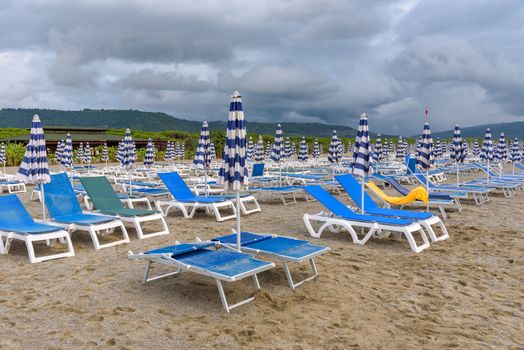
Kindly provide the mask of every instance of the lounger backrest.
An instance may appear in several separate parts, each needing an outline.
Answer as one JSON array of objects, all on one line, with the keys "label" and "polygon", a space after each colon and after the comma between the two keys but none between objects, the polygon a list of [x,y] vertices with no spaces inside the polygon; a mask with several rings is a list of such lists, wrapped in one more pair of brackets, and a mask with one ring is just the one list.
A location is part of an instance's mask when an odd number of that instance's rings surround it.
[{"label": "lounger backrest", "polygon": [[56,217],[64,215],[68,215],[81,213],[82,210],[75,195],[74,190],[66,173],[51,175],[51,182],[44,185],[45,204],[51,217]]},{"label": "lounger backrest", "polygon": [[388,183],[400,193],[403,195],[407,195],[409,192],[406,188],[401,185],[397,180],[393,178],[388,176],[389,177],[384,177],[384,180]]},{"label": "lounger backrest", "polygon": [[99,210],[111,210],[125,208],[114,191],[108,179],[104,176],[98,176],[96,177],[81,177],[80,180],[85,190],[88,194],[95,208]]},{"label": "lounger backrest", "polygon": [[[341,175],[335,176],[336,180],[341,184],[344,189],[358,206],[360,208],[362,208],[362,190],[361,186],[355,178],[350,173],[345,175]],[[377,208],[376,204],[370,196],[364,191],[364,200],[365,208],[370,209]]]},{"label": "lounger backrest", "polygon": [[263,176],[264,174],[264,170],[265,164],[263,163],[257,163],[253,165],[252,173],[251,175],[252,177]]},{"label": "lounger backrest", "polygon": [[303,188],[328,209],[338,216],[345,217],[350,217],[354,214],[345,204],[341,202],[320,186],[304,186]]},{"label": "lounger backrest", "polygon": [[0,228],[5,227],[15,227],[21,225],[25,225],[33,223],[33,219],[27,211],[19,199],[15,194],[10,194],[8,195],[0,196]]},{"label": "lounger backrest", "polygon": [[195,197],[178,172],[169,172],[165,173],[158,173],[158,175],[163,182],[169,190],[175,199],[178,200],[191,199]]},{"label": "lounger backrest", "polygon": [[418,173],[418,171],[416,167],[417,161],[417,159],[415,158],[409,158],[407,165],[407,174],[414,174]]}]

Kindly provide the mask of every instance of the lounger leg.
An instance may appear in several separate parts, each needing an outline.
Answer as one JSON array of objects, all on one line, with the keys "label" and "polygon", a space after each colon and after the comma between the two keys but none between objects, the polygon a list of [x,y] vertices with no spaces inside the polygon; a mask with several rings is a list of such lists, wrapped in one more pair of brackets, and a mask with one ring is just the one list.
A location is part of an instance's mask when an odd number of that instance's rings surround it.
[{"label": "lounger leg", "polygon": [[419,246],[416,242],[411,232],[406,228],[405,227],[404,232],[403,232],[412,250],[416,253],[418,253],[427,248],[430,246],[429,241],[424,231],[421,229],[417,230],[419,231],[424,243]]},{"label": "lounger leg", "polygon": [[241,301],[235,304],[231,305],[228,304],[223,288],[222,284],[220,280],[216,279],[217,288],[218,288],[222,304],[227,313],[230,313],[230,310],[237,307],[245,304],[254,300],[254,296]]},{"label": "lounger leg", "polygon": [[438,207],[443,219],[447,219],[447,214],[444,207],[442,205],[438,205],[440,206]]},{"label": "lounger leg", "polygon": [[292,276],[287,262],[284,262],[284,268],[288,283],[291,289],[294,290],[298,287],[304,283],[317,277],[318,276],[318,272],[316,266],[314,262],[314,259],[310,259],[310,262],[313,273],[312,275],[296,283],[293,282]]},{"label": "lounger leg", "polygon": [[254,274],[253,276],[253,280],[256,288],[257,290],[261,289],[257,275],[258,274]]}]

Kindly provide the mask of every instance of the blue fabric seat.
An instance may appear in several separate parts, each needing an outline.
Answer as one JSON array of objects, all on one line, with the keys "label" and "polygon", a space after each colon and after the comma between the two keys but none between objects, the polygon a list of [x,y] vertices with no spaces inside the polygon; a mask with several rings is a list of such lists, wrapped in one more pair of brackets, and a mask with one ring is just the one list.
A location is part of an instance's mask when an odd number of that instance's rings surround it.
[{"label": "blue fabric seat", "polygon": [[48,233],[62,230],[62,227],[39,223],[36,223],[16,195],[10,194],[11,195],[0,196],[0,230],[10,232],[16,232],[22,234],[33,234]]},{"label": "blue fabric seat", "polygon": [[174,172],[170,172],[168,173],[158,173],[158,175],[163,182],[177,201],[189,203],[197,202],[200,203],[212,203],[223,202],[231,199],[219,196],[207,196],[209,197],[199,196],[195,195],[190,189],[179,174],[180,173]]}]

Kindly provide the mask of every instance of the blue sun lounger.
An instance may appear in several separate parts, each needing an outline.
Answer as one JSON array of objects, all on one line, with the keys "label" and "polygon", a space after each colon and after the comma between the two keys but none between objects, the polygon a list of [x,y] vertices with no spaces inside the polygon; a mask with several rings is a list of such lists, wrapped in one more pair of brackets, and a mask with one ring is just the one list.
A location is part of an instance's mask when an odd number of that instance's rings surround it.
[{"label": "blue sun lounger", "polygon": [[[96,250],[113,246],[124,243],[129,243],[128,233],[123,224],[118,218],[112,216],[84,213],[79,204],[73,188],[66,173],[51,175],[51,182],[44,185],[45,204],[51,217],[55,224],[64,228],[69,232],[78,231],[85,231],[89,233],[93,242],[94,247]],[[99,240],[98,236],[114,232],[117,227],[123,235],[123,239],[101,244]]]},{"label": "blue sun lounger", "polygon": [[[219,249],[219,244],[215,242],[198,242],[194,243],[187,243],[164,247],[137,254],[129,253],[129,258],[137,260],[144,260],[148,261],[143,281],[144,283],[167,277],[185,272],[193,272],[197,274],[210,277],[215,279],[222,304],[228,314],[232,309],[247,303],[253,301],[255,297],[251,297],[232,305],[228,304],[222,284],[222,282],[234,282],[247,277],[252,277],[254,281],[256,288],[260,289],[257,274],[275,267],[273,263],[255,259],[252,256],[227,249]],[[156,263],[173,267],[175,271],[152,277],[149,277],[152,263]]]},{"label": "blue sun lounger", "polygon": [[[456,185],[442,184],[436,185],[429,181],[428,184],[430,190],[437,191],[441,191],[449,193],[458,192],[462,193],[471,194],[474,200],[477,205],[482,205],[489,201],[489,193],[492,189],[481,186],[467,185]],[[415,178],[424,186],[426,186],[426,177],[421,173],[414,173]]]},{"label": "blue sun lounger", "polygon": [[[348,175],[335,176],[336,180],[339,182],[350,197],[357,205],[362,210],[362,194],[364,197],[364,207],[365,213],[382,216],[414,220],[421,224],[429,235],[432,241],[435,242],[447,239],[449,236],[447,229],[439,217],[431,213],[425,212],[420,212],[386,208],[380,208],[366,192],[362,193],[362,189],[361,186],[351,174],[346,174]],[[432,226],[437,224],[441,231],[441,235],[437,236]]]},{"label": "blue sun lounger", "polygon": [[[11,193],[10,195],[0,196],[0,254],[8,254],[13,239],[21,240],[25,242],[28,253],[29,261],[33,263],[54,259],[73,256],[75,255],[71,240],[68,232],[61,227],[35,222],[16,195]],[[33,242],[40,241],[44,241],[49,242],[54,239],[58,239],[67,243],[67,252],[51,254],[46,256],[36,257],[33,245]]]},{"label": "blue sun lounger", "polygon": [[[304,188],[327,209],[317,214],[305,214],[303,218],[307,229],[311,236],[315,237],[319,237],[326,228],[333,232],[339,232],[341,228],[346,229],[350,234],[355,244],[364,244],[372,237],[381,237],[387,235],[391,232],[400,235],[404,234],[412,250],[417,253],[429,247],[429,241],[420,223],[415,220],[407,219],[390,218],[382,216],[356,213],[320,186],[305,186]],[[354,227],[368,229],[363,238],[359,238]],[[423,243],[419,245],[412,234],[419,233]],[[313,229],[313,222],[318,222],[322,223],[321,227],[317,230]]]},{"label": "blue sun lounger", "polygon": [[[318,272],[314,260],[314,258],[330,250],[330,247],[313,245],[306,241],[288,237],[265,234],[257,234],[246,232],[241,232],[241,246],[243,251],[256,254],[261,254],[283,262],[285,272],[289,286],[293,290],[307,281],[311,280],[318,276]],[[298,282],[294,282],[288,265],[289,262],[300,263],[305,261],[309,261],[312,269],[312,275]],[[232,234],[215,238],[211,241],[217,241],[224,245],[236,247],[237,234]]]},{"label": "blue sun lounger", "polygon": [[[155,205],[166,217],[170,209],[174,207],[180,209],[186,218],[192,218],[198,208],[202,208],[213,211],[216,217],[217,221],[222,221],[236,218],[236,209],[232,198],[224,196],[207,196],[209,197],[195,195],[186,184],[178,172],[158,173],[158,175],[172,194],[174,200],[164,201],[156,201]],[[247,214],[260,210],[258,203],[252,195],[241,196],[239,204],[243,213]],[[246,202],[255,202],[255,209],[249,211],[245,206]],[[221,215],[220,210],[223,208],[231,210],[232,214],[224,216]],[[188,209],[192,210],[188,214]]]}]

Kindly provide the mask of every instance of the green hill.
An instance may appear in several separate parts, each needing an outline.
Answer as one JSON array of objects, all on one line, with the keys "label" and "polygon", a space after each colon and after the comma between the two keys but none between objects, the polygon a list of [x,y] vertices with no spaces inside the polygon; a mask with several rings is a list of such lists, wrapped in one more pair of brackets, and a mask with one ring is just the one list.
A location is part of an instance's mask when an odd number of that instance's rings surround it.
[{"label": "green hill", "polygon": [[[486,130],[486,128],[490,128],[492,133],[492,137],[497,139],[501,132],[504,132],[507,139],[516,137],[520,138],[524,138],[524,121],[520,122],[500,123],[461,128],[462,137],[475,138],[483,138]],[[432,133],[433,138],[437,137],[449,139],[453,138],[453,130],[448,131]]]},{"label": "green hill", "polygon": [[[133,130],[156,131],[174,130],[195,133],[200,132],[201,122],[182,119],[174,117],[165,113],[149,112],[134,110],[101,110],[87,109],[76,111],[68,111],[49,109],[21,109],[5,108],[0,110],[0,128],[29,128],[33,114],[38,114],[42,119],[44,126],[81,127],[93,127],[111,129],[118,129],[129,128]],[[355,137],[356,130],[350,127],[338,125],[332,125],[317,123],[284,123],[282,125],[285,136],[306,136],[329,137],[333,129],[337,130],[338,137]],[[252,122],[248,121],[248,132],[258,134],[273,134],[277,123],[266,123]],[[211,130],[226,130],[226,119],[223,121],[210,121],[209,125]]]}]

